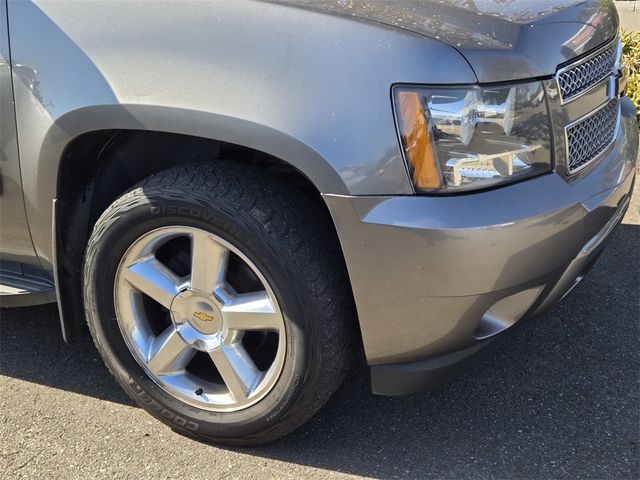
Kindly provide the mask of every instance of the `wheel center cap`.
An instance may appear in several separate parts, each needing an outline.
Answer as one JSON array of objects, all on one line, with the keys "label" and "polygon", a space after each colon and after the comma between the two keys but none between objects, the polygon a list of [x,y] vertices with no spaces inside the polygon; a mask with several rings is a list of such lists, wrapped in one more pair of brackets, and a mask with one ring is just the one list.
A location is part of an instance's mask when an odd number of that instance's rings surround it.
[{"label": "wheel center cap", "polygon": [[219,308],[211,295],[196,290],[188,289],[178,294],[174,299],[171,306],[171,316],[179,332],[186,332],[186,330],[194,330],[187,335],[191,341],[201,336],[200,340],[208,341],[210,336],[219,336],[223,326],[222,315]]}]

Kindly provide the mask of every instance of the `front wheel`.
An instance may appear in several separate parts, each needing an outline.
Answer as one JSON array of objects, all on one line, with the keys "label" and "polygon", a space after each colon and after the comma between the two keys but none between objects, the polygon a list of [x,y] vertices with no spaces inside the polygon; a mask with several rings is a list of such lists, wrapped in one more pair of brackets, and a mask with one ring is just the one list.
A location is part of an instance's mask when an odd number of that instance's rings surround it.
[{"label": "front wheel", "polygon": [[87,249],[84,274],[85,307],[90,330],[102,357],[120,384],[144,409],[182,433],[222,443],[247,445],[269,441],[288,433],[314,414],[339,386],[349,366],[353,307],[335,235],[316,206],[275,177],[257,169],[241,168],[232,162],[217,163],[173,169],[148,178],[117,199],[97,221]]}]

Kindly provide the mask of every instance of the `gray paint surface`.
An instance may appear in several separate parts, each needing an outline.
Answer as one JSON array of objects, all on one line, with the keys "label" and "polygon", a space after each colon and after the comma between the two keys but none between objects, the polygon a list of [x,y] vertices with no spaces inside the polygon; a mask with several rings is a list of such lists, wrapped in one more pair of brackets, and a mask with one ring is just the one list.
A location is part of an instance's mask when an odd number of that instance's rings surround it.
[{"label": "gray paint surface", "polygon": [[[371,364],[409,362],[471,347],[478,342],[474,335],[479,318],[501,299],[533,287],[550,287],[587,242],[605,225],[631,187],[638,151],[638,133],[634,115],[623,120],[624,128],[613,149],[583,181],[569,184],[558,175],[549,174],[502,189],[455,197],[428,197],[350,198],[327,196],[326,201],[339,221],[341,240],[361,321],[360,325],[368,360]],[[384,296],[379,292],[393,292]]]},{"label": "gray paint surface", "polygon": [[[452,82],[473,83],[477,80],[464,58],[448,45],[385,26],[357,23],[350,20],[283,6],[254,2],[157,2],[151,11],[147,2],[97,2],[9,1],[10,29],[13,45],[14,70],[24,187],[36,250],[45,264],[51,263],[51,199],[55,197],[59,162],[67,142],[84,132],[109,128],[133,128],[183,133],[242,144],[281,157],[305,173],[322,192],[341,194],[399,194],[412,192],[398,146],[388,88],[394,81],[445,83]],[[237,35],[238,25],[244,25],[243,35]],[[437,61],[439,69],[429,67]]]},{"label": "gray paint surface", "polygon": [[498,82],[548,76],[554,72],[557,66],[605,42],[616,34],[618,21],[615,7],[610,1],[590,0],[471,0],[410,0],[394,2],[375,0],[334,1],[330,0],[292,0],[285,3],[333,12],[337,14],[378,22],[420,34],[443,42],[457,49],[469,62],[481,83]]},{"label": "gray paint surface", "polygon": [[[499,56],[512,73],[517,63],[527,63],[528,75],[540,68],[535,52],[545,51],[550,60],[543,74],[550,75],[560,61],[579,53],[612,32],[606,21],[585,44],[560,51],[560,38],[545,31],[527,34],[527,42],[504,49],[509,37],[527,31],[524,19],[547,25],[551,18],[570,19],[609,11],[596,8],[594,2],[560,2],[566,9],[545,15],[519,18],[523,13],[496,15],[497,4],[480,2],[476,10],[428,2],[416,3],[416,14],[424,21],[420,29],[385,24],[383,18],[367,21],[274,3],[254,2],[153,2],[121,1],[115,9],[110,2],[8,1],[13,48],[14,78],[25,197],[36,252],[45,266],[51,266],[51,199],[56,197],[56,180],[61,157],[67,144],[82,133],[99,129],[124,128],[169,131],[238,143],[270,153],[291,163],[309,177],[322,193],[364,195],[412,193],[396,139],[389,97],[389,86],[395,83],[471,84],[489,79],[480,75],[482,64],[469,59]],[[492,33],[482,48],[458,45],[458,36],[483,27],[488,20]],[[439,39],[423,36],[444,22],[446,35]],[[569,23],[553,23],[567,39],[575,33]],[[389,11],[405,15],[404,2],[389,2]],[[486,67],[503,81],[511,77],[503,70]],[[431,10],[441,20],[431,26],[426,20]],[[243,25],[245,35],[237,35],[237,25]],[[545,39],[556,48],[552,51],[541,42]],[[537,2],[523,11],[536,11]]]},{"label": "gray paint surface", "polygon": [[0,173],[1,177],[0,216],[2,223],[0,230],[0,259],[12,261],[24,261],[28,263],[37,262],[29,233],[23,200],[18,153],[17,137],[12,87],[8,31],[6,10],[0,1]]},{"label": "gray paint surface", "polygon": [[[467,84],[552,76],[558,65],[614,37],[618,21],[611,1],[557,1],[550,10],[545,2],[386,2],[312,2],[240,2],[230,1],[196,2],[74,2],[9,0],[8,8],[23,184],[28,218],[37,255],[47,269],[52,265],[51,204],[56,195],[60,161],[67,145],[81,133],[110,128],[167,131],[238,143],[277,156],[300,170],[317,186],[330,208],[345,254],[370,363],[407,361],[469,346],[478,317],[508,294],[552,283],[582,247],[607,222],[630,187],[637,150],[637,131],[628,105],[616,144],[598,164],[568,179],[562,138],[564,126],[606,100],[606,89],[596,89],[571,105],[561,107],[554,82],[544,81],[554,134],[554,173],[500,189],[457,197],[415,196],[398,145],[390,97],[392,84]],[[471,261],[446,261],[460,256]]]}]

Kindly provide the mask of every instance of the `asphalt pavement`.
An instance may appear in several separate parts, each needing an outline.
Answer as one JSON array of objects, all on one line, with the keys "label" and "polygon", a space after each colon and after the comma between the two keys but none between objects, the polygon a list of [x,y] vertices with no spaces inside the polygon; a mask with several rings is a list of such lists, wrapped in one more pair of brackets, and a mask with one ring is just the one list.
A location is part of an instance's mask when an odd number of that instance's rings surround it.
[{"label": "asphalt pavement", "polygon": [[508,479],[640,478],[640,201],[636,193],[629,212],[591,273],[571,294],[545,316],[527,322],[460,377],[429,393],[397,398],[375,397],[369,392],[365,366],[356,366],[340,391],[313,420],[283,440],[253,449],[221,448],[183,438],[151,417],[126,398],[104,367],[88,335],[68,346],[60,338],[57,311],[54,305],[0,311],[0,478],[133,478],[263,479],[274,478],[309,479],[369,477],[373,478]]},{"label": "asphalt pavement", "polygon": [[616,2],[621,26],[626,30],[633,31],[640,31],[640,1],[627,1],[625,2]]}]

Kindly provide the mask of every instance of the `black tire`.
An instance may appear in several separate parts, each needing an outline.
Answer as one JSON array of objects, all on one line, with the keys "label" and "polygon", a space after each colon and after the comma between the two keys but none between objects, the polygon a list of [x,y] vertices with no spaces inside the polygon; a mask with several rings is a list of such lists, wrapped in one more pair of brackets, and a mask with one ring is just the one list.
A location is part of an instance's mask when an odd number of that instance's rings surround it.
[{"label": "black tire", "polygon": [[[311,417],[337,389],[349,368],[354,337],[354,309],[343,260],[334,230],[319,207],[279,178],[258,168],[241,166],[231,161],[218,161],[210,163],[174,168],[151,176],[135,186],[112,203],[96,222],[86,250],[84,270],[84,300],[88,324],[97,348],[109,369],[123,389],[144,409],[180,433],[218,443],[237,445],[254,445],[274,440],[292,431]],[[256,404],[240,411],[219,413],[203,410],[187,404],[169,394],[148,377],[129,350],[119,329],[114,306],[114,279],[119,262],[129,245],[143,234],[155,228],[175,223],[205,229],[238,246],[255,264],[270,282],[284,315],[287,335],[287,352],[282,373],[270,393]]]}]

